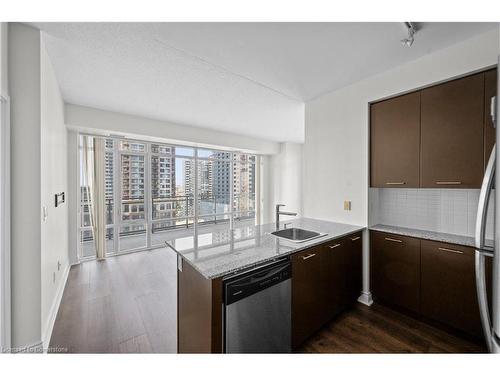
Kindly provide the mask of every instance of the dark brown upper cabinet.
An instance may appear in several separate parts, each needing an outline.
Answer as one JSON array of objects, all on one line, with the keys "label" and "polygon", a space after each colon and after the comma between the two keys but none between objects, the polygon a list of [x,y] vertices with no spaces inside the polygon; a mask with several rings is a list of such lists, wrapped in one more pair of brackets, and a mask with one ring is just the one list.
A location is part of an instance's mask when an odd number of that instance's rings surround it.
[{"label": "dark brown upper cabinet", "polygon": [[471,188],[479,188],[495,139],[495,131],[490,114],[491,98],[497,94],[497,70],[493,69],[414,92],[371,104],[370,109],[370,187]]},{"label": "dark brown upper cabinet", "polygon": [[496,69],[494,69],[489,71],[485,72],[485,84],[484,89],[485,93],[484,108],[484,168],[486,168],[495,140],[496,133],[493,124],[491,114],[491,99],[496,96],[497,88],[497,73]]},{"label": "dark brown upper cabinet", "polygon": [[457,188],[480,188],[484,170],[483,130],[484,124],[484,73],[482,73],[455,80],[422,90],[421,95],[421,188],[444,188],[448,187]]},{"label": "dark brown upper cabinet", "polygon": [[371,143],[371,187],[391,187],[412,188],[419,187],[420,130],[420,91],[375,103],[370,106],[370,121],[371,127],[370,131]]}]

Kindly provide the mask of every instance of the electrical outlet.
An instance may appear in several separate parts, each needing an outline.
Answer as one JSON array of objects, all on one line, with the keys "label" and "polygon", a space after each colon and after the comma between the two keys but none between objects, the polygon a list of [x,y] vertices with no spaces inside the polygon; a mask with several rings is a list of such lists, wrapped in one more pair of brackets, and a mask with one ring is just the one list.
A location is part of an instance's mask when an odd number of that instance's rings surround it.
[{"label": "electrical outlet", "polygon": [[349,211],[351,211],[351,201],[344,201],[344,210]]}]

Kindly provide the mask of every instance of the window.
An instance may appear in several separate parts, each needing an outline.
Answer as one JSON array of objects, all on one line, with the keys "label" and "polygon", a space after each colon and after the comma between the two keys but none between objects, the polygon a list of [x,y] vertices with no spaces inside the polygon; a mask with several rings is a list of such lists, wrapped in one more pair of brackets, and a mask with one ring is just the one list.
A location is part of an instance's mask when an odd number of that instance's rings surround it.
[{"label": "window", "polygon": [[[256,167],[258,160],[256,156],[248,154],[157,143],[106,138],[105,149],[106,252],[111,254],[160,246],[173,235],[178,236],[178,231],[194,230],[197,225],[229,225],[232,220],[254,223],[256,216]],[[84,166],[80,163],[81,173],[80,255],[85,258],[95,254],[89,211],[92,204],[82,171]],[[82,145],[84,136],[80,136],[80,149]]]}]

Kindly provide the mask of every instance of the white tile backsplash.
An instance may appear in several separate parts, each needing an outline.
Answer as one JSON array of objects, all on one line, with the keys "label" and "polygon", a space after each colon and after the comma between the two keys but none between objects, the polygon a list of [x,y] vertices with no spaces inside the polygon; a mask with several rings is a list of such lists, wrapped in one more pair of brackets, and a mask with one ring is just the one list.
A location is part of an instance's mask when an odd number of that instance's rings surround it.
[{"label": "white tile backsplash", "polygon": [[[477,208],[480,190],[478,189],[382,189],[370,189],[370,224],[381,224],[405,227],[474,237]],[[488,238],[493,238],[494,217],[493,196],[488,213],[487,228],[486,234]]]}]

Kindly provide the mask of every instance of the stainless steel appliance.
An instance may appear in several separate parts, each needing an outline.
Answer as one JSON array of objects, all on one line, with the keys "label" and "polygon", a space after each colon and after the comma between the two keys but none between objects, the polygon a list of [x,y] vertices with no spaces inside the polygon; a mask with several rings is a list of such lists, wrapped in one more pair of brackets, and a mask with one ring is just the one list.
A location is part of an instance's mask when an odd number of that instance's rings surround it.
[{"label": "stainless steel appliance", "polygon": [[[497,164],[499,165],[500,154],[497,150],[496,145],[500,144],[500,132],[498,128],[498,117],[500,114],[500,100],[493,98],[491,105],[491,113],[494,125],[497,129],[496,134],[496,144],[493,148],[485,173],[480,193],[476,225],[475,242],[476,247],[475,258],[476,284],[478,300],[483,328],[486,341],[489,351],[493,353],[500,353],[500,250],[500,230],[497,230],[497,226],[500,222],[500,209],[496,209],[494,217],[495,221],[494,241],[488,242],[485,238],[487,212],[491,194],[493,193],[495,203],[500,201],[500,189],[494,187],[500,187],[500,173],[495,173]],[[485,277],[485,262],[487,257],[492,257],[493,265],[492,286],[492,306],[491,315],[489,310],[486,289],[487,287]],[[500,87],[497,81],[497,93],[500,92]],[[499,62],[498,68],[500,68],[500,55]]]},{"label": "stainless steel appliance", "polygon": [[225,317],[224,328],[224,345],[226,353],[289,353],[291,349],[291,264],[288,258],[273,263],[224,280],[224,313]]}]

